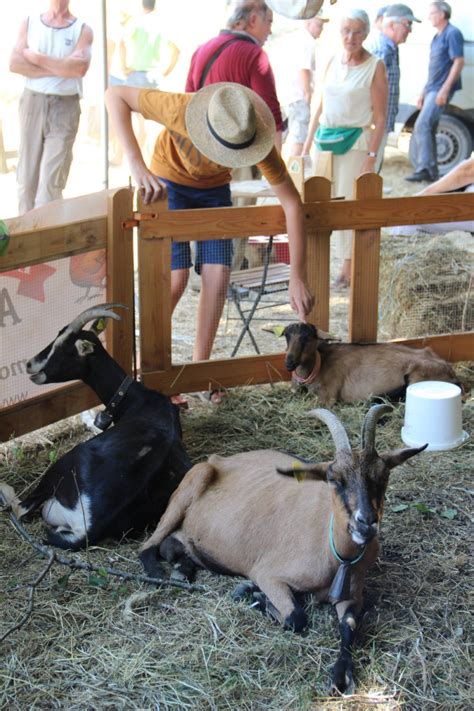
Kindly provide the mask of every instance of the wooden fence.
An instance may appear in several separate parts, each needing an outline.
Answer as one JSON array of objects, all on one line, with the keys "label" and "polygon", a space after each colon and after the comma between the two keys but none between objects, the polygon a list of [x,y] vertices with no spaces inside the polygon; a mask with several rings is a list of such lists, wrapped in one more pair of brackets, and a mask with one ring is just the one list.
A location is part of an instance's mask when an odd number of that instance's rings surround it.
[{"label": "wooden fence", "polygon": [[[168,211],[162,201],[133,212],[131,189],[121,189],[57,202],[9,222],[11,237],[8,251],[0,260],[0,272],[106,247],[107,253],[107,300],[124,303],[130,307],[120,322],[112,322],[107,330],[107,348],[127,371],[131,371],[133,344],[133,284],[134,274],[132,228],[138,227],[138,256],[140,335],[140,373],[145,384],[169,394],[207,389],[211,386],[233,386],[286,380],[290,377],[283,365],[283,354],[258,355],[180,364],[172,360],[170,273],[171,245],[173,241],[236,238],[284,233],[286,229],[283,211],[279,205],[204,209],[188,211]],[[399,225],[471,220],[474,210],[474,194],[454,194],[420,197],[382,198],[382,178],[372,173],[357,179],[356,196],[353,200],[330,200],[330,181],[318,177],[310,178],[303,186],[304,208],[308,239],[308,280],[316,296],[316,304],[308,319],[326,330],[329,325],[329,258],[330,234],[333,229],[353,229],[353,273],[349,310],[349,340],[362,342],[377,340],[380,228]],[[86,409],[98,401],[84,385],[69,385],[49,394],[0,410],[0,439],[5,440],[14,433],[19,435]],[[404,341],[414,345],[430,344],[440,355],[452,361],[473,359],[474,333],[461,333]]]}]

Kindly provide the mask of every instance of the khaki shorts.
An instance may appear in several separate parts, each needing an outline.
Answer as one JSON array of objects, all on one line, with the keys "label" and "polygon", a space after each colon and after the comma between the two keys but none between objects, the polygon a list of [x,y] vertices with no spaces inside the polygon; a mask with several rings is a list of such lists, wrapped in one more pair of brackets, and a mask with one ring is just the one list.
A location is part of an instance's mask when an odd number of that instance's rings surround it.
[{"label": "khaki shorts", "polygon": [[286,110],[288,121],[288,134],[287,139],[293,143],[304,143],[308,130],[310,118],[310,106],[303,100],[299,100],[287,106]]}]

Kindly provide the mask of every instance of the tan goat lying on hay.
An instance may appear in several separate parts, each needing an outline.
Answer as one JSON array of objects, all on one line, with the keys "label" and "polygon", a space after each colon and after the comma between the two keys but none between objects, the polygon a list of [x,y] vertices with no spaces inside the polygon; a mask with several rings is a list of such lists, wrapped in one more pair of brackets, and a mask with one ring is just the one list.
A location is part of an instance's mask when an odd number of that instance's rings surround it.
[{"label": "tan goat lying on hay", "polygon": [[384,395],[393,399],[399,399],[405,395],[406,388],[409,384],[421,381],[432,380],[451,382],[461,386],[451,365],[440,357],[429,347],[419,349],[393,343],[358,344],[340,343],[330,343],[328,334],[308,323],[293,323],[285,328],[284,333],[287,343],[285,366],[292,374],[293,383],[297,386],[305,386],[316,394],[322,404],[331,405],[337,400],[349,403],[365,400],[376,395]]},{"label": "tan goat lying on hay", "polygon": [[213,454],[207,462],[195,465],[186,475],[174,494],[155,532],[142,546],[140,557],[148,575],[154,576],[159,568],[157,553],[171,562],[195,564],[215,572],[246,577],[253,583],[243,587],[251,594],[259,607],[279,620],[287,628],[301,632],[307,625],[306,613],[293,596],[297,593],[313,593],[318,600],[328,600],[335,604],[340,623],[341,645],[339,656],[332,673],[332,688],[340,692],[350,692],[353,687],[351,648],[356,628],[356,616],[361,608],[365,572],[378,556],[377,534],[390,470],[425,448],[403,449],[378,455],[374,443],[376,424],[381,415],[392,410],[388,405],[376,405],[367,413],[363,426],[361,451],[352,451],[343,425],[331,411],[319,409],[308,413],[328,425],[336,450],[334,461],[312,465],[299,464],[309,478],[300,483],[291,477],[277,474],[295,474],[294,457],[277,451],[263,450],[238,454],[225,458]]}]

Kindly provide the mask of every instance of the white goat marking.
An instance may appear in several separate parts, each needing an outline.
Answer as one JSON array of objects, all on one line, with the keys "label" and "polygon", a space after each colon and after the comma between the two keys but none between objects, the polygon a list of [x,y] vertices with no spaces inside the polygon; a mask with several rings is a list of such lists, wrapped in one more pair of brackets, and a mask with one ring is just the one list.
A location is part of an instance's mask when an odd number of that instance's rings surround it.
[{"label": "white goat marking", "polygon": [[145,446],[138,452],[137,459],[139,459],[147,455],[152,449],[152,447],[150,446]]},{"label": "white goat marking", "polygon": [[43,506],[42,515],[46,523],[55,528],[57,528],[58,532],[67,533],[70,540],[79,540],[85,537],[91,525],[91,512],[90,497],[82,493],[73,509],[66,507],[55,498],[48,499]]}]

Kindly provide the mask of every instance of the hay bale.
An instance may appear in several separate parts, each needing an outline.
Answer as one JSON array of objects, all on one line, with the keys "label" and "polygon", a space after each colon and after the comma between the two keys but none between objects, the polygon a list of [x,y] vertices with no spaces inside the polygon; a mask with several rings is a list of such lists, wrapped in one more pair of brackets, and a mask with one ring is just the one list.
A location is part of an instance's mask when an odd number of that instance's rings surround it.
[{"label": "hay bale", "polygon": [[474,240],[468,233],[455,232],[445,235],[417,234],[409,237],[386,234],[382,235],[380,272],[379,317],[380,334],[382,338],[413,337],[472,330],[474,326],[473,270],[474,262]]}]

